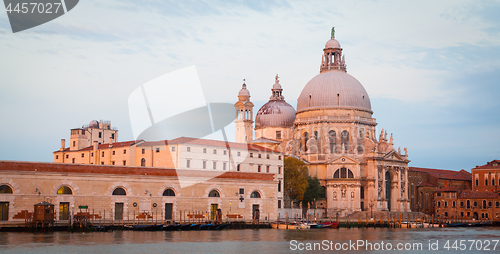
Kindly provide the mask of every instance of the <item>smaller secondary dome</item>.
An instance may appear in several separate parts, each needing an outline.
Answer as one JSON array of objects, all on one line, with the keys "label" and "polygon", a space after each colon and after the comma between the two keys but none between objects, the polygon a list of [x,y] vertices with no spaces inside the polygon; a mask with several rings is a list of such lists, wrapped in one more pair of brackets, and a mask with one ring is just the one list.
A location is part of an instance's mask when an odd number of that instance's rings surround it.
[{"label": "smaller secondary dome", "polygon": [[339,48],[340,50],[341,46],[340,43],[334,38],[333,37],[325,44],[325,48]]},{"label": "smaller secondary dome", "polygon": [[295,119],[295,109],[289,104],[283,100],[271,100],[262,106],[259,110],[256,115],[255,122],[255,129],[259,129],[267,127],[291,127]]},{"label": "smaller secondary dome", "polygon": [[239,92],[238,95],[241,96],[250,96],[250,93],[248,89],[246,88],[246,84],[243,84],[242,88]]},{"label": "smaller secondary dome", "polygon": [[89,127],[92,128],[99,128],[99,122],[97,120],[93,120],[89,123]]},{"label": "smaller secondary dome", "polygon": [[276,74],[275,81],[272,88],[272,95],[269,101],[260,108],[256,115],[255,122],[255,129],[259,129],[269,127],[291,127],[295,119],[295,109],[285,101],[282,95],[282,88],[279,82],[279,76]]}]

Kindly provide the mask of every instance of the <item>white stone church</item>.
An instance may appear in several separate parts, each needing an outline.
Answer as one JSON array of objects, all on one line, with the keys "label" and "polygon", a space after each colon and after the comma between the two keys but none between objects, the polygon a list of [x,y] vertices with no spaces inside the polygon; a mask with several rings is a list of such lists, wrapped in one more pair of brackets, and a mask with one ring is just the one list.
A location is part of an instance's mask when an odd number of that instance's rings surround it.
[{"label": "white stone church", "polygon": [[387,131],[381,130],[380,135],[376,134],[376,121],[373,117],[369,96],[360,82],[348,73],[340,44],[336,39],[332,28],[331,39],[326,42],[320,67],[320,73],[306,84],[297,100],[297,110],[287,103],[282,94],[283,89],[277,77],[273,86],[270,100],[259,109],[253,121],[253,104],[250,100],[250,93],[244,84],[238,95],[238,101],[234,105],[236,109],[236,142],[248,142],[283,152],[288,156],[295,156],[307,163],[310,176],[318,178],[326,190],[326,206],[328,215],[347,214],[364,210],[410,212],[410,203],[408,197],[408,161],[407,149],[402,153],[400,148],[394,149],[392,134],[387,138]]}]

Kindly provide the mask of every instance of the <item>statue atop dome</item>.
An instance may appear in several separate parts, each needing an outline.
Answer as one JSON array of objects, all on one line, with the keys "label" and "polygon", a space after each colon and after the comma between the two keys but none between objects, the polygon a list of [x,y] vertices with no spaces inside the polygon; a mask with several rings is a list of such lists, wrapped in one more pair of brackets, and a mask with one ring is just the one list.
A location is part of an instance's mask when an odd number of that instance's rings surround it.
[{"label": "statue atop dome", "polygon": [[335,38],[335,30],[333,26],[331,30],[331,35],[332,39]]}]

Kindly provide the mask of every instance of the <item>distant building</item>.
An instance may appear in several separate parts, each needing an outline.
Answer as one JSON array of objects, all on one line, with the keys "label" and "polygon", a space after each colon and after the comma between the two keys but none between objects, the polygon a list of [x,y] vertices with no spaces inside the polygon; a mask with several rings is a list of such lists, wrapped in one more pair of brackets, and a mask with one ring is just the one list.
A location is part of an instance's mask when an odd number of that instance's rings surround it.
[{"label": "distant building", "polygon": [[472,189],[475,191],[487,191],[500,193],[500,160],[494,160],[486,164],[481,166],[477,166],[471,170],[473,177],[473,185]]},{"label": "distant building", "polygon": [[434,214],[434,191],[435,191],[444,187],[453,187],[460,191],[472,189],[471,178],[471,173],[464,170],[456,171],[452,170],[434,169],[429,168],[409,167],[408,171],[409,191],[410,202],[412,211],[430,214]]},{"label": "distant building", "polygon": [[435,207],[435,214],[436,218],[444,220],[488,220],[498,222],[500,222],[500,201],[499,194],[495,192],[464,190],[462,191],[455,187],[445,187],[434,191]]},{"label": "distant building", "polygon": [[[83,126],[80,128],[71,129],[70,145],[69,148],[71,151],[78,150],[91,146],[96,142],[99,144],[113,143],[118,141],[118,131],[111,127],[110,121],[102,121],[93,120],[87,126]],[[60,145],[64,148],[64,143]]]}]

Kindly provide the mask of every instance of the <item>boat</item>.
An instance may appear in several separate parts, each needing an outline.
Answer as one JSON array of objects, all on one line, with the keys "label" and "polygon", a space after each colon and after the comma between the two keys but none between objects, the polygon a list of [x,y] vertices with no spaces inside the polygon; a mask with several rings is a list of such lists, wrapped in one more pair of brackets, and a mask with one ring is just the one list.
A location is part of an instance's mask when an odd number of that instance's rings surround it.
[{"label": "boat", "polygon": [[227,223],[223,223],[225,224],[219,224],[219,226],[215,229],[217,230],[221,230],[226,228],[231,224]]},{"label": "boat", "polygon": [[212,224],[203,224],[199,226],[199,230],[209,230]]},{"label": "boat", "polygon": [[163,226],[163,230],[170,231],[175,231],[180,230],[180,226],[182,225],[179,224],[171,224]]},{"label": "boat", "polygon": [[323,222],[325,223],[320,223],[318,226],[318,227],[323,228],[338,228],[338,223],[330,222]]},{"label": "boat", "polygon": [[183,224],[179,227],[181,228],[179,229],[184,231],[185,230],[189,230],[190,229],[192,225],[195,225],[193,224]]},{"label": "boat", "polygon": [[305,223],[300,223],[302,224],[298,224],[298,227],[301,229],[310,229],[310,226],[309,225]]},{"label": "boat", "polygon": [[198,230],[201,224],[191,224],[191,227],[187,230]]}]

